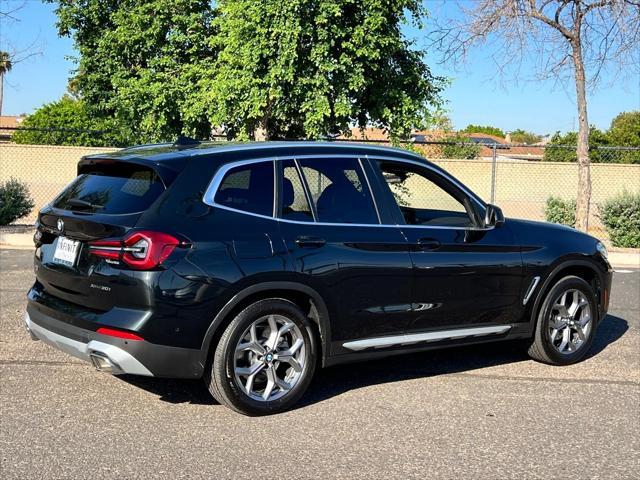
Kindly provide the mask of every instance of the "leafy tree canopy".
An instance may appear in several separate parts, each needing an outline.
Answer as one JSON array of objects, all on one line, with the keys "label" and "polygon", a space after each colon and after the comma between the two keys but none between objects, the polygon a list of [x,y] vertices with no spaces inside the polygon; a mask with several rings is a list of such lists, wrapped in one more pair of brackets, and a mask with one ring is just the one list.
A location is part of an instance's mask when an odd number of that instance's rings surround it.
[{"label": "leafy tree canopy", "polygon": [[124,146],[132,140],[122,132],[126,130],[112,119],[98,119],[89,113],[84,100],[76,100],[65,94],[60,100],[45,105],[29,116],[21,124],[22,130],[17,130],[12,136],[12,141],[22,144],[74,145],[81,146]]},{"label": "leafy tree canopy", "polygon": [[140,141],[173,140],[180,132],[203,137],[209,134],[211,128],[203,113],[193,111],[195,88],[202,75],[207,73],[207,66],[213,63],[215,54],[210,45],[212,30],[213,8],[208,0],[148,0],[144,1],[124,0],[46,0],[57,5],[59,34],[73,37],[79,56],[76,75],[72,80],[73,89],[85,99],[87,109],[92,115],[104,117],[116,116]]},{"label": "leafy tree canopy", "polygon": [[615,117],[612,122],[607,134],[609,141],[612,145],[628,147],[640,147],[640,111],[634,111],[630,112],[624,112]]},{"label": "leafy tree canopy", "polygon": [[[617,163],[629,163],[640,164],[640,150],[628,150],[600,147],[640,147],[640,112],[624,112],[615,117],[608,131],[603,131],[592,126],[590,131],[589,140],[590,157],[592,162]],[[549,144],[545,150],[544,160],[551,161],[577,161],[576,153],[572,149],[577,143],[577,132],[569,132],[563,135],[557,131],[550,140]]]},{"label": "leafy tree canopy", "polygon": [[470,124],[461,132],[466,133],[482,133],[500,137],[504,138],[505,136],[504,132],[500,128],[491,126],[487,126]]},{"label": "leafy tree canopy", "polygon": [[354,0],[274,1],[222,0],[214,3],[204,0],[82,0],[46,0],[57,4],[59,34],[72,36],[80,55],[74,85],[93,114],[118,117],[144,140],[168,139],[180,133],[206,138],[214,125],[226,128],[230,137],[251,138],[259,128],[270,137],[319,137],[330,134],[347,132],[351,126],[373,125],[389,129],[394,136],[405,135],[428,119],[428,107],[439,104],[442,79],[433,75],[423,61],[423,54],[401,35],[400,25],[408,20],[419,23],[425,12],[418,0]]}]

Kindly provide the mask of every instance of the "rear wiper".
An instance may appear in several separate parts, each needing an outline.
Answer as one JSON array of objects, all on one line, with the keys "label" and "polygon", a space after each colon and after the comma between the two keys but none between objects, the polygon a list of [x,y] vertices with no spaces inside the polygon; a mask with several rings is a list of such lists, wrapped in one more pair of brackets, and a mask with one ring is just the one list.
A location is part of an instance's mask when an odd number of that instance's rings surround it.
[{"label": "rear wiper", "polygon": [[84,200],[77,198],[72,198],[67,200],[67,204],[74,207],[88,208],[97,209],[103,209],[105,205],[96,204],[89,201]]}]

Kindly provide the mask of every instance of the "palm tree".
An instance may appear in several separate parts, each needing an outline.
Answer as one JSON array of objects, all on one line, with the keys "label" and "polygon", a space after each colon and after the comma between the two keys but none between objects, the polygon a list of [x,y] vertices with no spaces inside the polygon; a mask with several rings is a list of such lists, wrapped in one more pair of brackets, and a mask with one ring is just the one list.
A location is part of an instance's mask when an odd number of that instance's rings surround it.
[{"label": "palm tree", "polygon": [[0,51],[0,115],[2,111],[3,97],[3,86],[4,78],[5,74],[11,70],[12,66],[12,62],[11,57],[8,52]]}]

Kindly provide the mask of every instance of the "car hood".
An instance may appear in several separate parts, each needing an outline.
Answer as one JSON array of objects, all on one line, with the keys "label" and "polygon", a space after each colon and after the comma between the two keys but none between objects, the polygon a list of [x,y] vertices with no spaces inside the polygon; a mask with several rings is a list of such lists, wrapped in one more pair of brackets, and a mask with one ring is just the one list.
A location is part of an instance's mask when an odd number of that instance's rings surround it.
[{"label": "car hood", "polygon": [[506,222],[510,229],[511,229],[521,245],[542,246],[558,245],[563,245],[562,251],[573,251],[590,254],[595,250],[595,245],[599,240],[592,236],[568,226],[554,223],[508,218]]}]

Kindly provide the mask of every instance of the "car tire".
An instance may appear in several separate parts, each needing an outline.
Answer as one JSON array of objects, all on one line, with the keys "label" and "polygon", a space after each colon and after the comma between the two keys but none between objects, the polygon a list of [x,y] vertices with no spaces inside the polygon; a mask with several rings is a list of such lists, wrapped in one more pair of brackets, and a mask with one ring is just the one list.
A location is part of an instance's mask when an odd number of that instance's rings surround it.
[{"label": "car tire", "polygon": [[568,365],[578,362],[583,359],[588,352],[593,342],[598,321],[598,311],[596,298],[592,288],[584,279],[574,276],[566,276],[558,281],[546,294],[538,311],[534,338],[528,350],[529,355],[535,360],[552,365]]},{"label": "car tire", "polygon": [[209,367],[205,371],[204,379],[210,392],[217,401],[240,413],[252,416],[267,415],[282,412],[296,404],[306,390],[314,374],[316,363],[315,337],[312,323],[297,305],[287,300],[274,298],[257,301],[244,309],[227,326],[217,344]]}]

